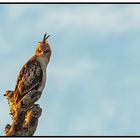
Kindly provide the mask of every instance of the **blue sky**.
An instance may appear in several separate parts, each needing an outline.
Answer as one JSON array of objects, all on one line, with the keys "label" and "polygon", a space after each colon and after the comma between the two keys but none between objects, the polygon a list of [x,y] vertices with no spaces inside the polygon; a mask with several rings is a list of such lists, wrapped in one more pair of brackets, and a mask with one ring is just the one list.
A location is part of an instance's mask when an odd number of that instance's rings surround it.
[{"label": "blue sky", "polygon": [[49,40],[52,50],[52,57],[47,69],[47,83],[42,96],[38,102],[43,110],[35,135],[44,136],[56,136],[91,135],[101,136],[106,135],[140,135],[140,101],[140,54],[139,56],[140,48],[140,5],[120,4],[103,4],[84,4],[60,4],[32,5],[2,4],[0,7],[0,59],[1,70],[0,77],[0,117],[0,134],[4,135],[3,131],[5,124],[11,122],[8,105],[7,101],[3,95],[7,89],[13,90],[15,86],[16,78],[22,66],[33,54],[38,41],[40,41],[45,32],[52,34]]}]

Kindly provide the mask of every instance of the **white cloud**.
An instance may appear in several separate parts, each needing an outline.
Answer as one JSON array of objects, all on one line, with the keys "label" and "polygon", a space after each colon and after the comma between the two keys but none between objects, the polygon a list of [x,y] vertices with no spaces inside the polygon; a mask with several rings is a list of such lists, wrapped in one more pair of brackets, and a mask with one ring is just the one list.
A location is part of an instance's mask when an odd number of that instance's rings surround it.
[{"label": "white cloud", "polygon": [[[27,14],[31,12],[36,14],[36,18],[33,19],[31,16],[31,22],[30,20],[28,24],[23,18],[22,22],[25,26],[24,25],[24,29],[28,29],[28,25],[32,24],[34,26],[30,27],[37,30],[41,30],[45,28],[50,29],[55,32],[57,31],[61,31],[70,28],[83,28],[104,33],[112,33],[113,35],[113,32],[120,33],[134,29],[139,28],[140,18],[137,13],[139,13],[139,6],[133,5],[135,6],[131,5],[126,6],[123,8],[118,9],[113,5],[96,5],[98,6],[92,5],[81,5],[81,8],[78,4],[78,8],[68,9],[67,9],[63,7],[58,9],[48,10],[49,5],[41,5],[36,6],[32,5],[16,5],[12,6],[9,6],[7,9],[9,17],[11,17],[10,19],[18,22],[18,18],[19,19],[21,20],[21,16],[25,17],[25,19],[28,15]],[[14,13],[13,15],[13,10],[15,11]],[[66,6],[70,7],[69,5]]]},{"label": "white cloud", "polygon": [[[111,5],[110,6],[106,5],[89,6],[87,5],[76,8],[70,9],[70,6],[68,5],[69,8],[64,8],[49,10],[45,6],[38,8],[31,5],[29,6],[10,5],[6,10],[8,15],[9,21],[15,23],[15,31],[17,42],[23,41],[27,39],[32,39],[32,34],[37,31],[38,32],[44,31],[46,28],[57,33],[64,31],[70,30],[71,28],[89,30],[96,32],[104,33],[108,36],[106,33],[112,34],[119,33],[119,34],[139,28],[140,19],[138,15],[140,11],[138,6],[126,6],[118,10],[115,6]],[[127,128],[130,118],[123,114],[123,117],[119,117],[119,113],[126,109],[125,106],[122,110],[118,110],[124,105],[124,102],[115,100],[115,97],[110,93],[112,97],[107,97],[110,87],[106,84],[109,84],[106,79],[108,75],[104,75],[103,70],[104,67],[102,67],[95,61],[88,57],[86,58],[77,59],[71,64],[61,63],[53,64],[49,65],[48,72],[47,70],[49,81],[53,80],[54,83],[51,86],[55,84],[56,88],[54,91],[61,93],[69,93],[65,92],[76,83],[79,83],[83,86],[81,94],[83,93],[84,102],[86,107],[83,109],[83,113],[81,117],[77,115],[69,127],[69,133],[73,129],[77,130],[76,134],[84,134],[85,130],[89,130],[94,135],[93,129],[95,129],[96,134],[104,134],[106,124],[111,118],[113,121],[118,114],[118,118],[121,119],[122,127]],[[63,95],[58,94],[53,98],[52,102],[50,101],[49,107],[52,112],[47,112],[49,117],[51,118],[50,124],[51,130],[57,129],[57,125],[59,120],[57,117],[62,115],[61,114],[64,110],[63,106],[67,105],[61,100],[65,99]],[[8,42],[1,32],[0,37],[1,46],[0,44],[0,53],[2,54],[17,48],[17,46]],[[124,78],[121,84],[122,77],[116,84],[118,87],[116,88],[124,87],[133,86],[139,81],[135,77],[131,77]],[[33,17],[29,15],[30,19],[26,17],[28,17],[28,12],[30,13],[33,9],[39,13]],[[15,77],[15,71],[18,71],[17,68],[12,68],[12,64],[9,64],[10,68],[14,70],[12,78]],[[1,111],[2,115],[6,118],[7,110]],[[11,61],[18,65],[20,60],[18,55],[17,59],[19,60],[17,62]],[[91,107],[94,105],[98,109],[93,111]],[[4,73],[8,73],[8,67],[3,67],[6,69]],[[1,106],[4,107],[7,102],[2,102]],[[1,79],[6,79],[2,73],[1,75]],[[45,118],[42,122],[40,118],[40,123],[44,123]],[[82,80],[87,80],[87,82],[82,82]],[[55,122],[52,127],[51,122]],[[131,47],[130,52],[134,49]],[[89,114],[85,114],[85,112],[89,112]],[[119,109],[118,104],[121,104]],[[3,122],[7,120],[2,119]],[[10,74],[6,74],[8,75],[8,79]],[[71,108],[70,104],[68,108]],[[113,84],[115,83],[111,83],[110,86]],[[46,117],[44,112],[45,115],[41,117]],[[40,128],[43,129],[41,125]],[[100,76],[101,73],[102,79]],[[3,81],[6,83],[6,80]],[[26,10],[26,14],[24,13]],[[85,97],[85,93],[87,93]],[[129,114],[127,109],[127,113]]]},{"label": "white cloud", "polygon": [[74,83],[77,83],[86,79],[87,77],[88,79],[90,74],[91,76],[93,72],[94,74],[94,71],[98,69],[99,66],[96,61],[88,59],[89,58],[82,58],[78,60],[76,60],[72,63],[74,64],[67,65],[69,64],[59,64],[61,65],[57,64],[49,66],[48,73],[50,78],[54,78],[56,83],[57,83],[57,88],[59,88],[63,90],[67,89],[68,87],[69,86]]},{"label": "white cloud", "polygon": [[94,4],[93,7],[85,7],[74,9],[63,9],[55,10],[48,12],[40,17],[37,18],[38,25],[41,27],[45,24],[38,19],[44,19],[44,21],[48,27],[54,27],[52,28],[56,31],[60,31],[69,28],[84,28],[95,31],[106,33],[112,33],[113,35],[113,32],[120,33],[121,33],[132,30],[138,28],[139,28],[140,18],[137,14],[140,11],[138,6],[132,6],[132,5],[118,10],[117,8],[115,9],[114,10],[114,6],[102,6],[94,7]]},{"label": "white cloud", "polygon": [[[17,43],[11,42],[14,44],[13,45],[6,41],[7,36],[3,36],[3,32],[1,32],[0,36],[1,40],[0,53],[6,53],[6,52],[11,50],[11,49],[15,48],[16,44],[20,42],[20,43],[24,41],[22,40],[28,41],[27,38],[30,38],[32,33],[39,32],[45,32],[46,30],[50,32],[55,32],[55,33],[64,31],[65,30],[73,28],[74,29],[81,29],[93,31],[93,33],[100,33],[100,37],[105,37],[113,35],[117,33],[118,34],[133,30],[134,29],[139,29],[140,19],[140,18],[137,13],[140,13],[139,6],[134,5],[126,6],[125,7],[118,10],[114,5],[96,5],[98,6],[92,5],[88,6],[84,5],[78,6],[78,8],[74,8],[71,10],[70,8],[66,9],[67,8],[62,8],[50,10],[51,9],[48,10],[49,5],[36,5],[38,6],[30,5],[10,5],[6,8],[5,13],[10,23],[17,25],[16,28],[11,30],[16,37],[15,42]],[[35,13],[37,17],[31,16],[29,21],[28,13]],[[29,27],[30,28],[30,32],[28,32]],[[69,4],[68,7],[70,7]],[[7,47],[4,46],[9,46]]]}]

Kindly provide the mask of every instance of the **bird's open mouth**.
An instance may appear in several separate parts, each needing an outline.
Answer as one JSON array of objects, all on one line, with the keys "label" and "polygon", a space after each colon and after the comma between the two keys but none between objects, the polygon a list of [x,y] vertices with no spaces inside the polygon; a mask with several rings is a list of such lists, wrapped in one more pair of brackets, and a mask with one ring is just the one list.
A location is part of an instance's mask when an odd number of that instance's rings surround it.
[{"label": "bird's open mouth", "polygon": [[41,42],[44,42],[48,39],[50,35],[46,35],[48,34],[46,32],[43,38],[43,41]]},{"label": "bird's open mouth", "polygon": [[51,35],[47,35],[47,37],[45,39],[47,40],[50,36]]}]

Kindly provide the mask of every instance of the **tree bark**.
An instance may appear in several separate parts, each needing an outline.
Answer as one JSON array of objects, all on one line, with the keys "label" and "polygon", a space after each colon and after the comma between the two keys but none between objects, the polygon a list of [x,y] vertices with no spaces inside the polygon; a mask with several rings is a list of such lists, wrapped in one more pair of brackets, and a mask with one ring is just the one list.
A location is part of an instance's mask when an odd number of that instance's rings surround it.
[{"label": "tree bark", "polygon": [[6,94],[4,96],[8,97],[7,98],[10,109],[10,113],[12,116],[12,121],[11,125],[9,124],[7,124],[4,131],[7,137],[8,136],[33,136],[34,132],[35,133],[38,123],[38,118],[41,116],[42,110],[39,106],[39,105],[34,103],[40,98],[41,94],[41,92],[36,92],[38,91],[34,90],[25,95],[18,103],[15,102],[14,97],[14,91],[6,91]]}]

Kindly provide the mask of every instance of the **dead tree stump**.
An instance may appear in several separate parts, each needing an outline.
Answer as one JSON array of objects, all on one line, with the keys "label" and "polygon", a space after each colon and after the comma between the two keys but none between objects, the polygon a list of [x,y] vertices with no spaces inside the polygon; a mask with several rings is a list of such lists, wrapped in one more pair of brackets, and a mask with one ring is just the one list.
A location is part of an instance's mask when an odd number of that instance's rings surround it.
[{"label": "dead tree stump", "polygon": [[39,105],[34,103],[40,98],[41,94],[41,92],[37,92],[36,90],[31,91],[33,92],[27,93],[17,104],[15,101],[13,95],[14,95],[14,91],[6,91],[6,94],[3,95],[7,97],[7,98],[10,109],[10,113],[12,117],[12,121],[11,125],[9,124],[7,124],[4,131],[7,137],[8,136],[33,136],[34,132],[35,133],[38,123],[38,118],[41,116],[42,110],[39,106]]}]

